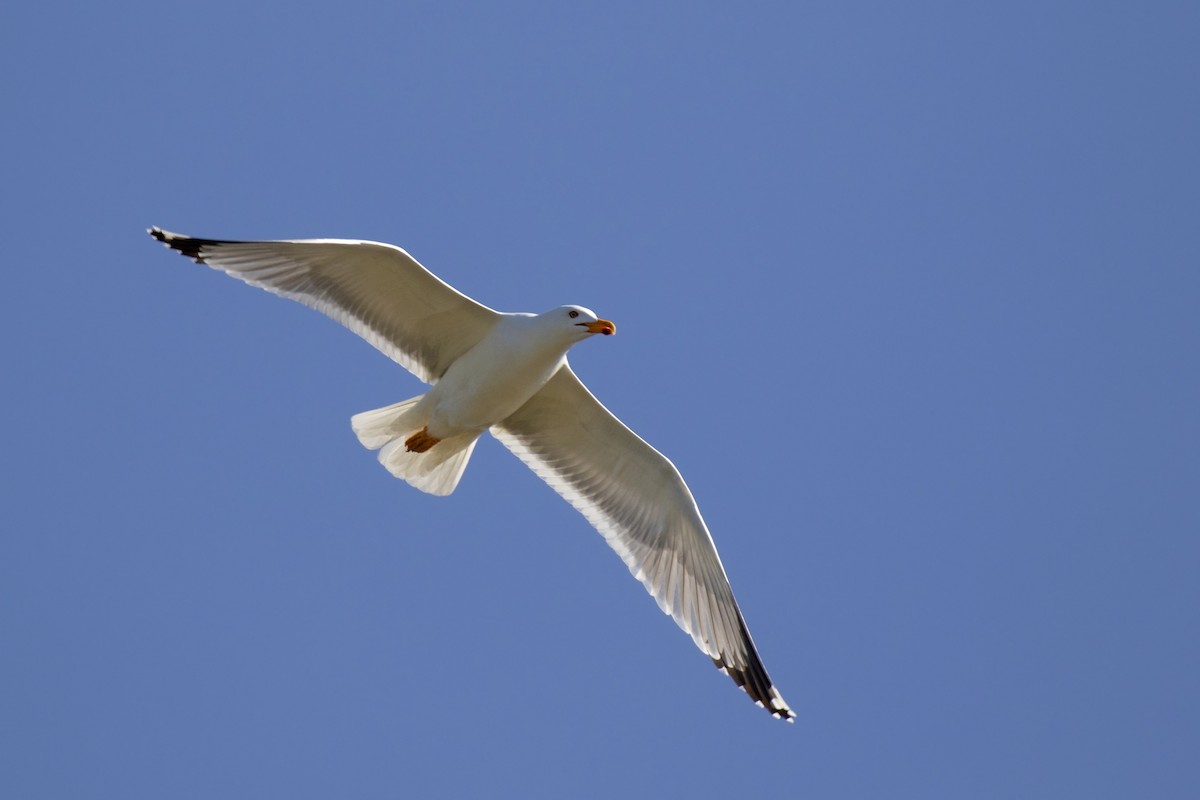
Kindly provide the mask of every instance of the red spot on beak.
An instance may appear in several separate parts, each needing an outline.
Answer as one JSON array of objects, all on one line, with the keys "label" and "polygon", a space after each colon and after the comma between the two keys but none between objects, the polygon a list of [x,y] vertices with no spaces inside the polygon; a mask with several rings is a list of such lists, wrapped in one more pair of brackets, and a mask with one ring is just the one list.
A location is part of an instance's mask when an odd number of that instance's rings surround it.
[{"label": "red spot on beak", "polygon": [[578,326],[585,327],[588,332],[594,334],[598,333],[605,335],[610,335],[615,334],[615,325],[611,321],[600,319],[593,322],[577,323]]}]

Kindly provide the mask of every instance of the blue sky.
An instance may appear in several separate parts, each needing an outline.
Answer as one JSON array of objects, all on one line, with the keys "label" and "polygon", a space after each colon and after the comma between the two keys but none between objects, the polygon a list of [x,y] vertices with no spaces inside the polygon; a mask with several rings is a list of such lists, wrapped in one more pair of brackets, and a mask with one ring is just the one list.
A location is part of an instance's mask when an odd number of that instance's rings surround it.
[{"label": "blue sky", "polygon": [[[1189,3],[410,4],[264,5],[218,2],[197,5],[13,6],[0,13],[4,172],[6,442],[0,528],[0,795],[43,798],[521,796],[1194,797],[1200,741],[1200,508],[1200,260],[1200,57],[1195,46],[1200,13]],[[588,524],[493,440],[482,442],[456,495],[432,499],[389,477],[351,435],[349,416],[420,393],[418,381],[326,318],[171,255],[143,233],[149,224],[211,238],[358,237],[398,243],[456,288],[504,311],[580,303],[617,322],[620,334],[576,347],[574,368],[612,410],[677,463],[697,496],[770,673],[800,717],[788,727],[752,706],[662,614]]]}]

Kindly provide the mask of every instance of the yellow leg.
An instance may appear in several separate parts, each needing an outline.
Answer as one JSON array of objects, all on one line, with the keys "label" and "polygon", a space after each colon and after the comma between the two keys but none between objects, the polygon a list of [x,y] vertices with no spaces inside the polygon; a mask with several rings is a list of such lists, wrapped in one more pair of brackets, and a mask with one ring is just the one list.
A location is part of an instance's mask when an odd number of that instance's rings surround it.
[{"label": "yellow leg", "polygon": [[423,453],[427,451],[435,445],[441,440],[430,435],[426,427],[421,430],[407,439],[405,443],[406,449],[410,452]]}]

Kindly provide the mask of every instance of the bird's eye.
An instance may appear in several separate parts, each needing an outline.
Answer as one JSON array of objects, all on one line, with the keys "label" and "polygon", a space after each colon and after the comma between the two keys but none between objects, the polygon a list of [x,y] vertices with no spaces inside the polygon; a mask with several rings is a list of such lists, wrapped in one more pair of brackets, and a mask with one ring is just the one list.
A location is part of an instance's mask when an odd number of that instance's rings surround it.
[{"label": "bird's eye", "polygon": [[579,316],[579,312],[575,310],[571,310],[568,314],[570,318],[576,318]]}]

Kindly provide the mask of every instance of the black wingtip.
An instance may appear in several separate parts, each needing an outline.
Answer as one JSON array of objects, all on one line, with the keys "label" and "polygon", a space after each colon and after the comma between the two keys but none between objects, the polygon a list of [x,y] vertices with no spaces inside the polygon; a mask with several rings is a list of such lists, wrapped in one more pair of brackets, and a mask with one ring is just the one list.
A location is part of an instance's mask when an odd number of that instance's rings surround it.
[{"label": "black wingtip", "polygon": [[741,688],[747,693],[752,700],[777,718],[784,720],[790,723],[794,722],[796,715],[779,693],[766,671],[743,620],[739,617],[739,627],[746,650],[744,666],[735,666],[729,663],[726,655],[712,659],[715,666],[727,675]]},{"label": "black wingtip", "polygon": [[714,665],[728,676],[749,695],[754,702],[777,718],[792,723],[796,720],[795,712],[788,706],[770,680],[760,662],[751,664],[744,668],[733,667],[725,663],[723,659],[713,659]]},{"label": "black wingtip", "polygon": [[166,231],[156,226],[152,226],[147,232],[156,240],[199,263],[204,263],[200,250],[203,245],[211,242],[210,240],[198,239]]}]

